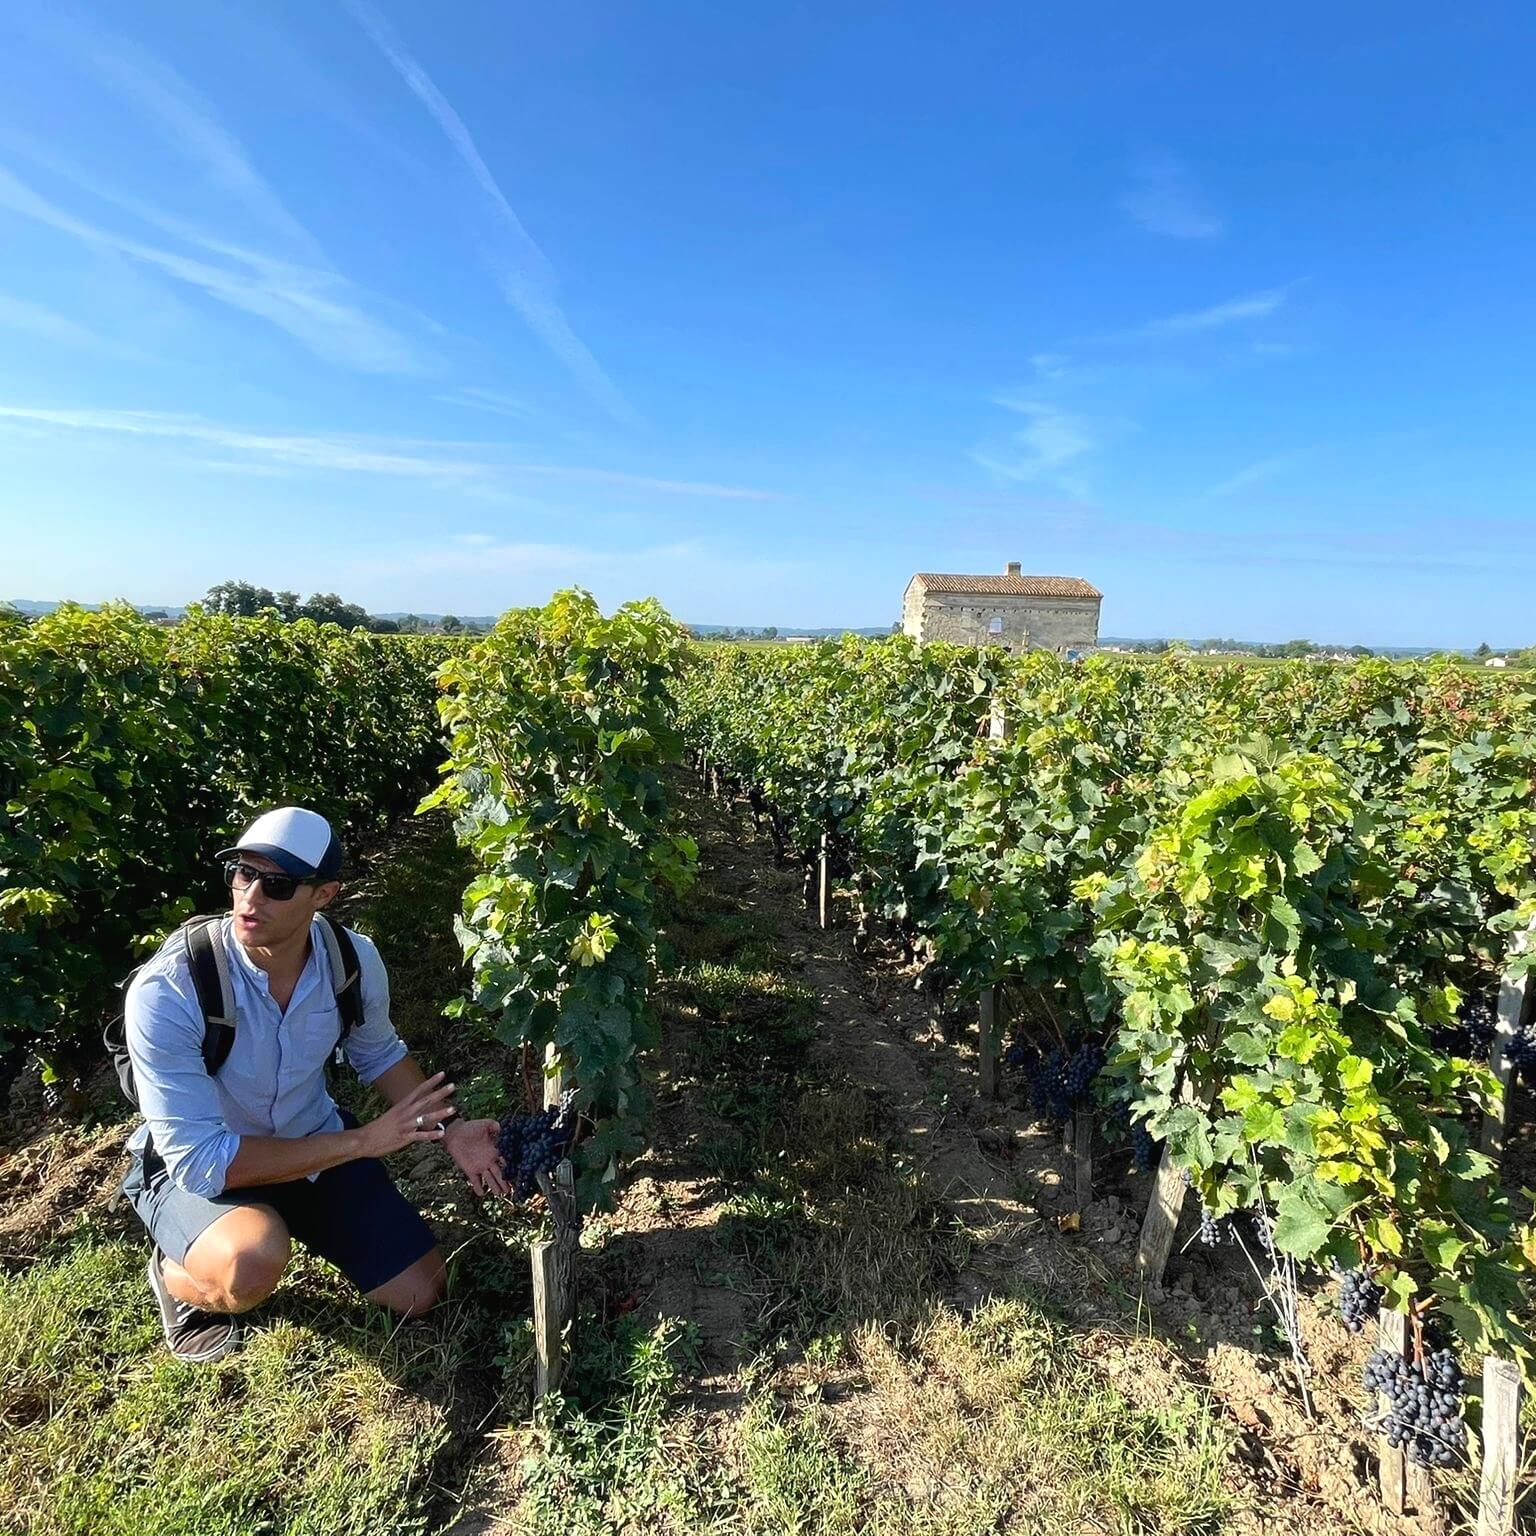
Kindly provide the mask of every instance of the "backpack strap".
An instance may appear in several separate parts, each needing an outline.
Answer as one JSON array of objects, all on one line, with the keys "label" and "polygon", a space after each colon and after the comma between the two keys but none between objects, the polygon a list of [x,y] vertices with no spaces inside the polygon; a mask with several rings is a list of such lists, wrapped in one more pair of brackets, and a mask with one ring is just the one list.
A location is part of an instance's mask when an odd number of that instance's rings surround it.
[{"label": "backpack strap", "polygon": [[184,926],[190,974],[204,1022],[203,1059],[209,1075],[214,1077],[229,1055],[235,1037],[235,1010],[233,989],[224,941],[222,916],[191,918]]},{"label": "backpack strap", "polygon": [[363,1009],[360,980],[360,965],[352,936],[342,924],[322,910],[318,914],[322,939],[328,952],[333,989],[341,1021],[341,1029],[337,1042],[338,1051],[352,1029],[362,1022]]}]

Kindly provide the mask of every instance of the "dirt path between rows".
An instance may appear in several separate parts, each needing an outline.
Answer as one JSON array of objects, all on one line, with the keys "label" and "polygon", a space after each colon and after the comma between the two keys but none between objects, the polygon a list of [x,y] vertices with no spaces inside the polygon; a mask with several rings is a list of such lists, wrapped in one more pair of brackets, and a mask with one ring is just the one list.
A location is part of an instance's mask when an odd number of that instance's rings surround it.
[{"label": "dirt path between rows", "polygon": [[771,847],[744,803],[705,802],[701,843],[726,880],[733,880],[821,998],[820,1051],[829,1064],[873,1090],[925,1169],[929,1181],[977,1243],[972,1260],[956,1278],[949,1300],[964,1309],[1021,1282],[1083,1328],[1153,1336],[1179,1349],[1168,1369],[1204,1382],[1238,1431],[1243,1464],[1233,1472],[1255,1503],[1254,1530],[1307,1532],[1351,1528],[1374,1533],[1440,1530],[1440,1520],[1390,1517],[1381,1508],[1373,1486],[1374,1440],[1359,1427],[1364,1401],[1357,1373],[1371,1345],[1348,1334],[1333,1315],[1306,1301],[1303,1310],[1318,1421],[1307,1420],[1284,1349],[1254,1350],[1255,1338],[1273,1319],[1240,1252],[1186,1249],[1171,1261],[1163,1289],[1150,1299],[1136,1286],[1133,1253],[1152,1180],[1131,1170],[1124,1150],[1100,1144],[1096,1153],[1095,1201],[1071,1230],[1072,1199],[1060,1134],[1034,1122],[1003,1071],[1000,1102],[988,1103],[978,1094],[974,1028],[950,1042],[896,951],[855,956],[850,901],[835,899],[832,929],[823,932],[801,899],[800,871],[774,869]]}]

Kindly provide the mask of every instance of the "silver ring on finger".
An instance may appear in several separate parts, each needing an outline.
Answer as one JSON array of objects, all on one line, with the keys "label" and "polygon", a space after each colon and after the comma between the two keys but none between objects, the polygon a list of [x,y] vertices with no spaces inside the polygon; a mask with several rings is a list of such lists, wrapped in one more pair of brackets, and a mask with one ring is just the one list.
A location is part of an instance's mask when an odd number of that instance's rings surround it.
[{"label": "silver ring on finger", "polygon": [[424,1115],[418,1114],[415,1118],[415,1127],[418,1132],[425,1130]]}]

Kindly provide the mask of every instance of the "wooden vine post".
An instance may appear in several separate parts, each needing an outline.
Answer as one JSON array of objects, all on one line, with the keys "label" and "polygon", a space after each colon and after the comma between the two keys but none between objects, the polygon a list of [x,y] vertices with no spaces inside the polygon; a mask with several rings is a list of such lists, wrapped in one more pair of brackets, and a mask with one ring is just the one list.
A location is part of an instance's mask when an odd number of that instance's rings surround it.
[{"label": "wooden vine post", "polygon": [[829,880],[828,835],[824,830],[820,837],[818,876],[818,906],[819,926],[823,929],[829,928]]},{"label": "wooden vine post", "polygon": [[[1171,1149],[1165,1143],[1140,1234],[1136,1262],[1139,1277],[1145,1285],[1159,1285],[1172,1252],[1187,1186],[1183,1170],[1175,1166]],[[1194,1090],[1186,1078],[1180,1085],[1180,1103],[1194,1103]]]},{"label": "wooden vine post", "polygon": [[543,1108],[547,1110],[557,1106],[564,1091],[565,1083],[564,1074],[559,1063],[559,1058],[554,1042],[548,1042],[545,1049],[543,1085]]},{"label": "wooden vine post", "polygon": [[[1509,1100],[1514,1071],[1509,1049],[1525,1015],[1530,989],[1530,979],[1506,971],[1501,980],[1497,1024],[1491,1050],[1490,1065],[1501,1086],[1502,1092],[1497,1110],[1484,1114],[1481,1136],[1481,1151],[1495,1159],[1502,1158],[1509,1111]],[[1529,929],[1516,936],[1511,946],[1510,959],[1524,952],[1530,941],[1531,933]]]},{"label": "wooden vine post", "polygon": [[1160,1284],[1172,1250],[1187,1188],[1182,1170],[1175,1166],[1171,1150],[1165,1145],[1159,1164],[1146,1215],[1141,1228],[1136,1261],[1138,1274],[1145,1285]]},{"label": "wooden vine post", "polygon": [[998,987],[992,986],[984,989],[980,995],[978,1048],[979,1066],[979,1092],[984,1099],[993,1099],[996,1095],[997,1024],[996,1020]]},{"label": "wooden vine post", "polygon": [[[1434,1504],[1433,1486],[1428,1469],[1410,1461],[1401,1448],[1394,1449],[1382,1438],[1379,1447],[1379,1472],[1382,1503],[1389,1513],[1400,1515],[1406,1513],[1429,1514]],[[1379,1347],[1407,1359],[1414,1358],[1408,1317],[1403,1313],[1383,1307],[1379,1313]],[[1378,1400],[1383,1411],[1388,1407],[1387,1399],[1383,1397]]]},{"label": "wooden vine post", "polygon": [[1515,1529],[1515,1490],[1520,1466],[1519,1443],[1522,1385],[1519,1370],[1513,1362],[1490,1356],[1485,1358],[1483,1372],[1483,1458],[1480,1488],[1477,1536],[1511,1536]]},{"label": "wooden vine post", "polygon": [[[541,1174],[538,1179],[555,1225],[555,1238],[533,1244],[530,1250],[534,1306],[535,1370],[534,1398],[536,1402],[558,1387],[564,1370],[564,1338],[575,1313],[574,1269],[581,1225],[574,1198],[574,1168],[569,1159],[563,1159],[551,1174]],[[567,1083],[554,1042],[548,1042],[544,1051],[543,1108],[557,1108]]]},{"label": "wooden vine post", "polygon": [[530,1249],[533,1292],[535,1360],[534,1403],[558,1389],[566,1368],[565,1346],[575,1307],[575,1257],[579,1245],[580,1219],[574,1196],[574,1169],[568,1158],[559,1162],[552,1175],[543,1172],[538,1178],[555,1225],[554,1238],[537,1242]]},{"label": "wooden vine post", "polygon": [[1073,1199],[1073,1209],[1081,1213],[1092,1201],[1092,1152],[1094,1132],[1094,1117],[1089,1109],[1079,1108],[1065,1123],[1064,1144]]}]

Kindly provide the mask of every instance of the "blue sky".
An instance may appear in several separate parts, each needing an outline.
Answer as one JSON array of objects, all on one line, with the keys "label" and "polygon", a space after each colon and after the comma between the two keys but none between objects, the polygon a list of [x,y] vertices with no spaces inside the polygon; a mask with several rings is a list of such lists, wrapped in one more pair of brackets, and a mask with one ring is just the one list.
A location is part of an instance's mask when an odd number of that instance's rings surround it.
[{"label": "blue sky", "polygon": [[1536,554],[1531,70],[1536,16],[1527,5],[1296,4],[1278,11],[1208,5],[616,4],[398,0],[142,0],[134,6],[9,6],[0,17],[0,596],[184,602],[225,577],[343,594],[376,610],[493,612],[580,582],[608,603],[652,592],[694,622],[875,625],[891,621],[912,571],[1025,570],[1085,576],[1104,590],[1105,632],[1455,645],[1536,643],[1527,572]]}]

